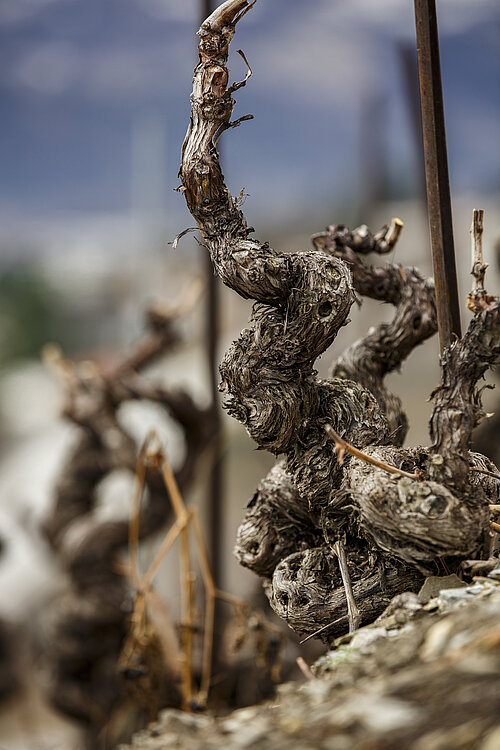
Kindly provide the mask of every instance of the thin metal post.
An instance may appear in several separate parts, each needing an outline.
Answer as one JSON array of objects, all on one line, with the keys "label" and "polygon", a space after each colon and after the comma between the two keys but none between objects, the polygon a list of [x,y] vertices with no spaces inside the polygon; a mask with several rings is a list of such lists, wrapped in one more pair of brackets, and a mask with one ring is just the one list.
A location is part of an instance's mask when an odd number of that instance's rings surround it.
[{"label": "thin metal post", "polygon": [[[207,290],[205,330],[205,346],[211,404],[210,416],[214,430],[214,452],[209,473],[206,499],[208,514],[208,550],[213,578],[216,588],[223,588],[222,576],[224,547],[223,540],[224,515],[223,510],[223,490],[222,423],[219,403],[218,382],[218,356],[217,351],[220,317],[220,281],[215,275],[209,252],[204,251],[204,272]],[[214,636],[212,658],[213,667],[220,661],[220,630],[221,616],[219,604],[216,600],[215,605]],[[200,25],[214,10],[215,3],[211,0],[201,0]]]},{"label": "thin metal post", "polygon": [[[207,501],[209,516],[209,553],[214,580],[217,587],[221,587],[222,555],[221,539],[223,524],[222,501],[222,463],[220,447],[221,443],[221,422],[219,406],[218,383],[218,363],[217,348],[220,312],[219,308],[220,284],[215,274],[209,253],[205,253],[204,257],[205,275],[207,287],[206,326],[205,332],[206,352],[212,412],[211,416],[216,431],[215,442],[215,454],[210,472]],[[214,4],[212,0],[201,0],[201,13],[200,24],[214,11]]]},{"label": "thin metal post", "polygon": [[444,114],[437,22],[435,0],[415,0],[416,38],[423,137],[429,221],[434,270],[438,324],[441,353],[451,342],[453,334],[461,336],[460,316],[455,258]]}]

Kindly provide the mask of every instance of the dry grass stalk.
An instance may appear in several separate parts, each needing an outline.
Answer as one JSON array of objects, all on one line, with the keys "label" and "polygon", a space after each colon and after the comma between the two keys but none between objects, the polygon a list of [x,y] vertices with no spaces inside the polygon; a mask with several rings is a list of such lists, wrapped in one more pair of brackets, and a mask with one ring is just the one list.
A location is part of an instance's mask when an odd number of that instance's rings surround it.
[{"label": "dry grass stalk", "polygon": [[[182,686],[182,706],[185,711],[191,711],[193,706],[206,706],[210,687],[214,629],[215,602],[217,598],[230,604],[239,620],[247,630],[251,609],[247,603],[227,593],[216,589],[199,518],[195,508],[187,509],[169,462],[156,433],[150,433],[139,453],[136,474],[136,489],[134,495],[130,522],[129,543],[130,564],[129,577],[136,589],[134,608],[131,620],[130,638],[126,642],[121,659],[122,670],[127,668],[127,659],[139,649],[148,650],[155,644],[158,638],[148,613],[151,602],[157,604],[159,597],[154,596],[153,583],[163,560],[177,539],[180,538],[181,586],[183,596],[181,645],[169,637],[166,646],[170,653],[167,657],[169,666],[175,672],[177,667]],[[138,551],[140,506],[147,469],[153,469],[161,473],[176,519],[166,534],[152,562],[144,575],[139,574],[137,561]],[[195,615],[195,575],[191,553],[189,532],[191,528],[205,592],[205,608],[203,626],[199,627]],[[194,636],[197,631],[203,631],[200,690],[194,688],[194,667],[193,662]],[[279,632],[277,628],[266,622],[267,630]],[[173,627],[168,627],[170,637]],[[146,654],[143,661],[148,662]]]}]

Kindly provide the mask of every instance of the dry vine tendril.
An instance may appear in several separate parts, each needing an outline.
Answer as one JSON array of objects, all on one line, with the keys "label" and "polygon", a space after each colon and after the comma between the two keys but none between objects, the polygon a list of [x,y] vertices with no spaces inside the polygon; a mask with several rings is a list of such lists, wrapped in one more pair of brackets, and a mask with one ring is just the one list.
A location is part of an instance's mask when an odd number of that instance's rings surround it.
[{"label": "dry vine tendril", "polygon": [[[199,29],[199,62],[194,72],[191,119],[183,146],[180,173],[183,194],[222,281],[242,297],[256,301],[248,326],[231,346],[220,367],[226,410],[241,422],[258,445],[281,457],[251,500],[237,539],[236,554],[242,563],[263,577],[272,608],[295,629],[307,634],[322,628],[321,637],[328,640],[351,626],[372,621],[395,594],[418,588],[425,573],[436,570],[436,559],[446,557],[448,568],[456,569],[464,557],[489,555],[489,507],[497,497],[497,482],[483,473],[469,473],[469,466],[495,472],[487,458],[469,452],[472,431],[482,415],[476,382],[500,357],[500,330],[497,299],[489,297],[477,310],[466,334],[444,353],[441,384],[434,393],[430,448],[402,448],[407,425],[399,400],[385,389],[383,377],[398,367],[415,346],[437,331],[433,284],[413,268],[368,266],[360,259],[364,253],[387,253],[397,241],[403,224],[397,219],[374,236],[364,225],[351,232],[339,224],[313,237],[314,250],[293,254],[278,251],[250,237],[253,231],[224,183],[215,144],[224,131],[232,126],[233,93],[247,81],[229,85],[227,59],[236,24],[254,4],[248,0],[229,0],[213,12]],[[356,292],[394,305],[394,320],[371,331],[336,361],[329,380],[319,380],[313,366],[316,358],[328,348],[347,319]],[[354,455],[339,463],[326,430],[327,425],[344,441],[378,462],[378,467]],[[406,476],[388,474],[379,464],[400,469]]]}]

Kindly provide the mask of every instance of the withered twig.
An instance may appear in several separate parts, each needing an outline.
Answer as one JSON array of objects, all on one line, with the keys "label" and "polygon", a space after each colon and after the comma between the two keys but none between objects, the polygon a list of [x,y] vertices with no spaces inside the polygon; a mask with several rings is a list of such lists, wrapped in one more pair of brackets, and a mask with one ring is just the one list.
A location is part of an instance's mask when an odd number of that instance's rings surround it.
[{"label": "withered twig", "polygon": [[483,262],[482,240],[484,224],[484,209],[474,209],[472,223],[470,231],[471,235],[472,263],[472,268],[471,273],[473,277],[473,291],[484,290],[484,284],[485,272],[488,266]]},{"label": "withered twig", "polygon": [[332,425],[326,424],[325,430],[329,436],[334,441],[339,463],[342,463],[346,452],[387,472],[407,477],[413,479],[420,479],[419,473],[410,473],[403,470],[380,461],[364,453],[353,446],[346,441],[334,431]]},{"label": "withered twig", "polygon": [[475,313],[487,308],[488,304],[493,301],[493,298],[487,294],[484,286],[485,278],[485,273],[488,266],[483,260],[482,242],[483,228],[484,210],[480,209],[474,209],[472,223],[470,231],[471,237],[472,267],[471,274],[473,278],[472,290],[467,299],[467,306],[469,310]]},{"label": "withered twig", "polygon": [[163,559],[179,536],[182,530],[186,528],[190,518],[190,513],[187,513],[182,519],[176,520],[167,533],[163,540],[161,545],[154,558],[144,578],[143,587],[146,591],[150,588],[163,560]]},{"label": "withered twig", "polygon": [[399,238],[404,226],[404,222],[398,217],[394,217],[391,219],[391,223],[388,230],[385,234],[384,240],[387,245],[388,251],[393,249]]},{"label": "withered twig", "polygon": [[228,90],[230,93],[234,93],[241,88],[245,86],[248,80],[252,75],[252,70],[246,57],[244,53],[241,49],[238,49],[237,52],[243,59],[247,66],[247,71],[245,76],[242,81],[236,82],[231,85]]},{"label": "withered twig", "polygon": [[[130,579],[137,590],[132,618],[132,634],[139,640],[143,640],[147,627],[147,610],[148,600],[152,594],[152,585],[161,563],[177,538],[185,528],[189,520],[189,512],[177,519],[167,533],[147,571],[141,579],[137,563],[138,553],[140,509],[148,464],[153,463],[153,468],[158,461],[158,448],[152,452],[151,445],[158,440],[156,433],[150,433],[141,447],[138,458],[136,473],[136,487],[133,499],[129,528]],[[188,710],[192,696],[192,673],[191,664],[184,652],[182,662],[183,671],[182,684],[183,709]]]},{"label": "withered twig", "polygon": [[140,579],[138,564],[138,551],[140,531],[140,515],[141,503],[144,491],[146,472],[146,457],[145,452],[146,444],[143,445],[139,453],[136,470],[136,481],[130,518],[128,541],[130,562],[130,574],[131,580],[134,586],[138,587]]},{"label": "withered twig", "polygon": [[[148,437],[141,451],[138,467],[138,487],[144,470],[139,471],[143,463],[161,471],[176,517],[176,521],[167,533],[143,579],[140,593],[144,596],[150,592],[153,581],[165,556],[177,538],[181,536],[181,582],[184,592],[184,629],[182,638],[183,644],[183,710],[190,710],[193,696],[193,678],[192,661],[194,622],[194,580],[189,543],[189,528],[192,528],[205,591],[205,608],[201,682],[197,700],[200,705],[206,705],[211,679],[212,657],[214,633],[215,600],[219,599],[228,603],[241,612],[246,613],[251,609],[246,602],[216,588],[198,514],[195,508],[187,509],[167,457],[162,449],[157,434],[153,431]],[[144,604],[137,599],[137,610],[138,616],[143,617]],[[280,631],[270,623],[268,629]],[[134,539],[135,531],[131,531],[131,538]],[[136,497],[140,497],[139,488],[136,492]]]},{"label": "withered twig", "polygon": [[335,620],[328,623],[312,633],[307,636],[307,637],[300,641],[300,645],[301,645],[320,634],[327,630],[334,625],[339,623],[347,619],[349,617],[346,615],[343,616]]},{"label": "withered twig", "polygon": [[[212,656],[214,641],[215,604],[217,598],[228,603],[241,612],[245,612],[250,610],[248,603],[216,588],[201,527],[199,516],[195,508],[192,512],[192,524],[194,531],[199,563],[205,588],[205,615],[204,634],[202,654],[202,670],[200,688],[198,699],[199,705],[206,705],[211,680]],[[273,626],[269,623],[268,627],[273,630]]]},{"label": "withered twig", "polygon": [[[183,664],[182,697],[184,710],[189,711],[193,695],[192,682],[192,652],[194,609],[193,575],[190,557],[188,532],[187,528],[192,513],[186,509],[173,473],[162,451],[158,436],[153,430],[147,437],[140,450],[136,474],[137,482],[133,503],[129,532],[129,537],[131,564],[131,573],[138,589],[133,617],[134,628],[139,632],[141,625],[145,626],[146,608],[146,596],[150,593],[153,581],[165,556],[179,536],[181,536],[181,586],[184,594],[183,641]],[[176,518],[176,520],[165,536],[141,583],[137,568],[137,550],[139,535],[140,502],[142,495],[145,476],[148,467],[161,470]]]},{"label": "withered twig", "polygon": [[337,556],[341,575],[346,597],[349,621],[349,632],[351,633],[358,629],[360,622],[360,614],[354,598],[351,580],[347,564],[347,561],[343,544],[339,539],[333,546],[333,548]]},{"label": "withered twig", "polygon": [[496,523],[497,522],[490,521],[490,527],[497,532],[500,532],[500,524]]},{"label": "withered twig", "polygon": [[204,630],[202,654],[202,667],[200,688],[199,695],[199,703],[205,706],[207,699],[210,685],[211,675],[214,634],[215,602],[217,594],[213,577],[198,515],[197,513],[193,513],[192,519],[202,577],[205,587],[205,613]]},{"label": "withered twig", "polygon": [[[390,225],[384,225],[377,233],[372,233],[365,223],[350,231],[343,225],[329,225],[326,231],[313,234],[311,238],[313,246],[317,249],[325,249],[331,252],[341,252],[340,257],[344,257],[347,248],[357,255],[366,255],[372,253],[379,255],[385,255],[393,251],[404,227],[404,223],[399,217],[392,217]],[[349,262],[354,257],[347,253]]]},{"label": "withered twig", "polygon": [[311,680],[315,679],[315,678],[309,666],[303,657],[299,655],[296,660],[297,665],[306,679]]},{"label": "withered twig", "polygon": [[181,588],[184,598],[183,608],[184,612],[183,623],[183,649],[185,665],[186,693],[184,703],[184,710],[189,710],[193,693],[192,678],[194,607],[194,575],[192,565],[189,538],[188,523],[190,515],[186,508],[170,465],[165,455],[160,452],[161,471],[180,529],[181,555]]},{"label": "withered twig", "polygon": [[198,231],[198,227],[189,227],[177,234],[173,241],[168,243],[172,246],[172,249],[176,249],[178,245],[180,239],[188,233]]}]

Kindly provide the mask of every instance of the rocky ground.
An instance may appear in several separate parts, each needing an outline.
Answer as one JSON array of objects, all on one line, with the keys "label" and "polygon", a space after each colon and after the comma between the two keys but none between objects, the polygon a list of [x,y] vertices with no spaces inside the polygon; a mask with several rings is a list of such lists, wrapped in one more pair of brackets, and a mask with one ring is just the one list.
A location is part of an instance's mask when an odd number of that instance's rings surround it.
[{"label": "rocky ground", "polygon": [[281,685],[274,701],[236,711],[223,717],[187,714],[173,710],[164,711],[157,722],[136,736],[130,746],[122,746],[122,750],[211,750],[251,748],[262,750],[487,750],[500,749],[500,565],[486,577],[477,577],[467,587],[454,576],[428,579],[419,595],[404,594],[396,598],[382,616],[372,625],[337,640],[334,648],[313,665],[310,679],[303,684],[289,683]]}]

